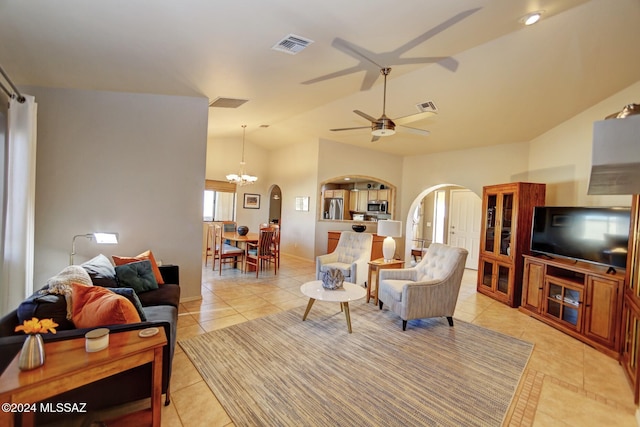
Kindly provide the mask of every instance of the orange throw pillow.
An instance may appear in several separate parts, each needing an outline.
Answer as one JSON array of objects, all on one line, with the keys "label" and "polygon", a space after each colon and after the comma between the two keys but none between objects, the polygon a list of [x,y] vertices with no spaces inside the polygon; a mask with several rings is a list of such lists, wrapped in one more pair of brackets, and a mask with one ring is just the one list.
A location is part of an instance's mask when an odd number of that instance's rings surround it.
[{"label": "orange throw pillow", "polygon": [[72,283],[72,320],[76,328],[89,328],[108,325],[134,323],[142,321],[134,305],[125,297],[117,294],[106,288],[98,286],[88,286],[76,283]]},{"label": "orange throw pillow", "polygon": [[113,255],[112,257],[116,266],[122,265],[134,262],[145,260],[149,260],[151,263],[153,272],[156,279],[158,285],[163,285],[164,283],[161,273],[151,250],[148,250],[134,257],[122,257]]}]

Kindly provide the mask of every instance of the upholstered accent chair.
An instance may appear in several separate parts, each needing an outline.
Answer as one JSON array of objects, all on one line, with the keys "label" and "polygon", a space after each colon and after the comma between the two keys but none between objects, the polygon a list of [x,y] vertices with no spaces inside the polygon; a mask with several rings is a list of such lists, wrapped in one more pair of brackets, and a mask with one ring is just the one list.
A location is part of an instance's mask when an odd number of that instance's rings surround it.
[{"label": "upholstered accent chair", "polygon": [[380,310],[386,304],[389,309],[401,317],[403,331],[406,330],[407,320],[444,316],[448,319],[449,325],[453,327],[453,317],[468,253],[466,249],[441,244],[433,243],[427,249],[421,261],[414,268],[396,269],[384,269],[379,272],[380,284],[378,296]]},{"label": "upholstered accent chair", "polygon": [[371,233],[360,233],[343,231],[340,236],[338,243],[334,251],[328,254],[316,256],[316,279],[321,280],[324,272],[330,269],[339,269],[344,275],[345,281],[363,286],[367,278],[368,266],[371,256],[373,237]]}]

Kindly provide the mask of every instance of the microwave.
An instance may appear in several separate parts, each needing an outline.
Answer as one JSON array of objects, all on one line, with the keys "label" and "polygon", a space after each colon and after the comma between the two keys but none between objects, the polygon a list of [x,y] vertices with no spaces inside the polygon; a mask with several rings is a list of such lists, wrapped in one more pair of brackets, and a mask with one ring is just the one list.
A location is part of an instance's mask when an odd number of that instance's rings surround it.
[{"label": "microwave", "polygon": [[388,202],[386,201],[382,201],[372,200],[374,201],[369,201],[367,207],[367,212],[371,214],[376,213],[387,213],[388,207]]}]

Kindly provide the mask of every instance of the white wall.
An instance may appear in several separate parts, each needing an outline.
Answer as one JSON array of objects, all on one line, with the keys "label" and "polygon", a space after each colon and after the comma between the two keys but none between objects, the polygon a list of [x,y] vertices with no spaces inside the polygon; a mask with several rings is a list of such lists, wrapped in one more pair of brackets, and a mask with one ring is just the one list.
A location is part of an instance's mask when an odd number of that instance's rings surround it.
[{"label": "white wall", "polygon": [[527,169],[528,143],[514,143],[456,151],[452,151],[404,158],[401,194],[402,220],[406,221],[407,214],[410,206],[422,191],[435,185],[446,184],[458,185],[470,189],[481,197],[483,186],[518,181],[528,181]]},{"label": "white wall", "polygon": [[608,115],[621,110],[627,104],[640,102],[640,81],[606,99],[587,110],[531,141],[528,166],[530,176],[535,180],[547,183],[547,204],[551,205],[590,206],[631,206],[631,196],[593,196],[587,195],[591,166],[593,127],[594,122],[602,120]]},{"label": "white wall", "polygon": [[35,96],[39,106],[36,192],[35,287],[42,286],[49,277],[68,265],[72,236],[95,231],[116,231],[120,233],[120,242],[117,246],[98,245],[85,239],[77,240],[75,262],[79,263],[98,254],[132,256],[150,248],[164,264],[179,264],[183,299],[190,299],[200,296],[201,278],[201,232],[208,111],[208,100],[204,98],[183,97],[29,87],[24,91]]},{"label": "white wall", "polygon": [[[281,242],[281,252],[311,260],[315,257],[314,250],[317,202],[316,196],[318,184],[317,180],[318,170],[318,155],[319,145],[318,140],[314,139],[283,147],[269,153],[268,160],[270,167],[269,175],[266,182],[270,185],[278,185],[282,191]],[[295,197],[309,197],[309,211],[295,211]]]}]

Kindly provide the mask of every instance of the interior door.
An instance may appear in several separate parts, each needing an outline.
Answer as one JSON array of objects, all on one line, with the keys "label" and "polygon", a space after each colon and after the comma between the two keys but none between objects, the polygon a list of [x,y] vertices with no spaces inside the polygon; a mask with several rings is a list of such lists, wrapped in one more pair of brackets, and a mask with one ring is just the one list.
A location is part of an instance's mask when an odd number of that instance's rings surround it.
[{"label": "interior door", "polygon": [[466,262],[465,268],[477,270],[478,266],[478,262],[480,241],[481,214],[482,204],[481,199],[476,194],[469,190],[463,189],[451,190],[449,224],[449,244],[453,246],[460,247],[467,249],[469,253]]}]

